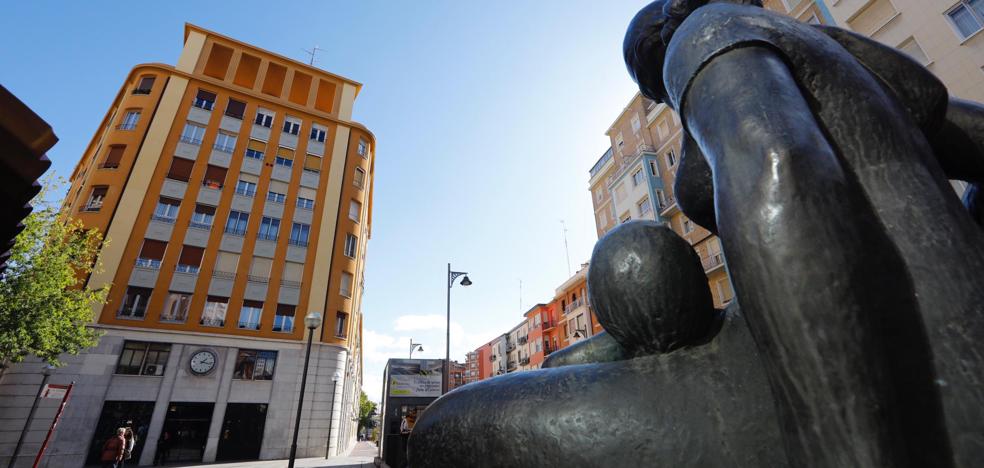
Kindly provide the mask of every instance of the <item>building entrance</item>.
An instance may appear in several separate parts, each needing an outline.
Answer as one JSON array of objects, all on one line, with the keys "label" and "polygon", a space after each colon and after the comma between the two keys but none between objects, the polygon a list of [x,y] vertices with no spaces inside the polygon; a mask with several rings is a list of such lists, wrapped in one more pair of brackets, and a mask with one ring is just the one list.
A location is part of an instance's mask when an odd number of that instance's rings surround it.
[{"label": "building entrance", "polygon": [[151,417],[155,403],[151,402],[131,401],[105,401],[90,446],[86,460],[86,465],[99,465],[103,444],[111,437],[115,436],[117,428],[130,426],[137,438],[130,460],[138,460],[146,443],[145,439],[148,432]]},{"label": "building entrance", "polygon": [[245,460],[255,460],[259,459],[267,410],[267,404],[229,403],[226,408],[225,415],[219,438],[216,461]]},{"label": "building entrance", "polygon": [[198,462],[202,461],[214,407],[214,403],[173,403],[169,405],[162,432],[168,432],[171,440],[167,457],[167,462]]}]

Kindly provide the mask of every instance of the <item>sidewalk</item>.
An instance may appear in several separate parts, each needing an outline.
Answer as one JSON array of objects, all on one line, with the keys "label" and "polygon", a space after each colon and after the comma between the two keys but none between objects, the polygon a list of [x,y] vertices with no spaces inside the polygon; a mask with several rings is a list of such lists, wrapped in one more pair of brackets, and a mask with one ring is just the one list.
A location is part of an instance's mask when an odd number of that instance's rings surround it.
[{"label": "sidewalk", "polygon": [[[373,458],[378,454],[376,445],[371,442],[358,442],[352,451],[346,456],[331,457],[330,459],[318,458],[307,458],[295,460],[295,468],[321,468],[325,467],[340,468],[373,468]],[[268,460],[264,461],[252,461],[228,463],[220,463],[185,465],[178,465],[168,464],[166,468],[183,468],[207,466],[213,468],[282,468],[287,466],[287,460]]]}]

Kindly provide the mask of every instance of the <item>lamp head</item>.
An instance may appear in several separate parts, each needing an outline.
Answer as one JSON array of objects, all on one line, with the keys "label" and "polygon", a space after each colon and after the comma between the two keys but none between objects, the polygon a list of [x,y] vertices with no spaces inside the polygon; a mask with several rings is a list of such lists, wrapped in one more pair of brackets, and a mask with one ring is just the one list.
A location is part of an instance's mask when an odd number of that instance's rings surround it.
[{"label": "lamp head", "polygon": [[341,373],[336,371],[332,377],[332,381],[335,382],[336,382],[340,381],[342,377]]},{"label": "lamp head", "polygon": [[424,348],[420,345],[419,344],[416,350],[422,352],[424,351]]},{"label": "lamp head", "polygon": [[49,376],[53,374],[55,369],[56,369],[54,365],[50,364],[45,364],[42,370],[42,374],[46,376]]},{"label": "lamp head", "polygon": [[467,275],[461,280],[460,284],[463,286],[470,286],[472,283],[468,277]]},{"label": "lamp head", "polygon": [[311,312],[305,317],[304,321],[307,328],[312,330],[318,327],[321,323],[322,317],[320,312]]}]

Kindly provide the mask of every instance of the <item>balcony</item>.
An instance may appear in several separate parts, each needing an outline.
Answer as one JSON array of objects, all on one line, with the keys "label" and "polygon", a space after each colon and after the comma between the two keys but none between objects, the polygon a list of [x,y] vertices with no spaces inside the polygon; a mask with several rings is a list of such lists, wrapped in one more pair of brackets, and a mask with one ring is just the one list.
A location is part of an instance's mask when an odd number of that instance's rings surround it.
[{"label": "balcony", "polygon": [[518,340],[518,344],[523,345],[527,344],[528,342],[528,336],[520,336]]},{"label": "balcony", "polygon": [[516,349],[516,344],[514,343],[509,343],[506,348],[506,352],[510,352]]},{"label": "balcony", "polygon": [[590,171],[590,177],[592,178],[599,173],[608,161],[612,160],[613,156],[613,151],[610,147],[605,153],[595,164]]},{"label": "balcony", "polygon": [[530,361],[530,358],[528,357],[524,357],[519,360],[520,365],[529,365]]},{"label": "balcony", "polygon": [[704,270],[708,273],[721,267],[724,265],[724,259],[722,254],[718,253],[706,258],[702,258],[701,260]]},{"label": "balcony", "polygon": [[663,199],[659,200],[660,210],[660,216],[667,216],[672,214],[679,210],[677,203],[674,196],[670,195],[665,195]]},{"label": "balcony", "polygon": [[564,314],[568,314],[575,311],[584,305],[584,300],[582,299],[578,299],[565,307],[564,312]]},{"label": "balcony", "polygon": [[556,322],[554,321],[546,321],[546,320],[541,323],[542,330],[546,331],[550,330],[556,327]]},{"label": "balcony", "polygon": [[517,366],[517,362],[515,360],[511,360],[507,362],[507,371],[511,371],[516,370]]},{"label": "balcony", "polygon": [[610,187],[614,185],[627,171],[636,166],[637,161],[640,159],[643,153],[654,153],[656,149],[648,145],[640,145],[632,155],[621,159],[621,164],[614,173],[606,180],[606,184]]}]

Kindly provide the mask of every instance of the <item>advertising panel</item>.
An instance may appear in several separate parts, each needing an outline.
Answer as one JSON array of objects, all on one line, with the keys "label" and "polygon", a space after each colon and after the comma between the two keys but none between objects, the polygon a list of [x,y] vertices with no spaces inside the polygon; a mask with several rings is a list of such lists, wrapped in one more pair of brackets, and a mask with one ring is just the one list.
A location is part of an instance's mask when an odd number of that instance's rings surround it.
[{"label": "advertising panel", "polygon": [[400,361],[392,360],[389,365],[389,378],[390,396],[405,397],[439,397],[441,393],[443,360],[424,360],[404,360]]}]

